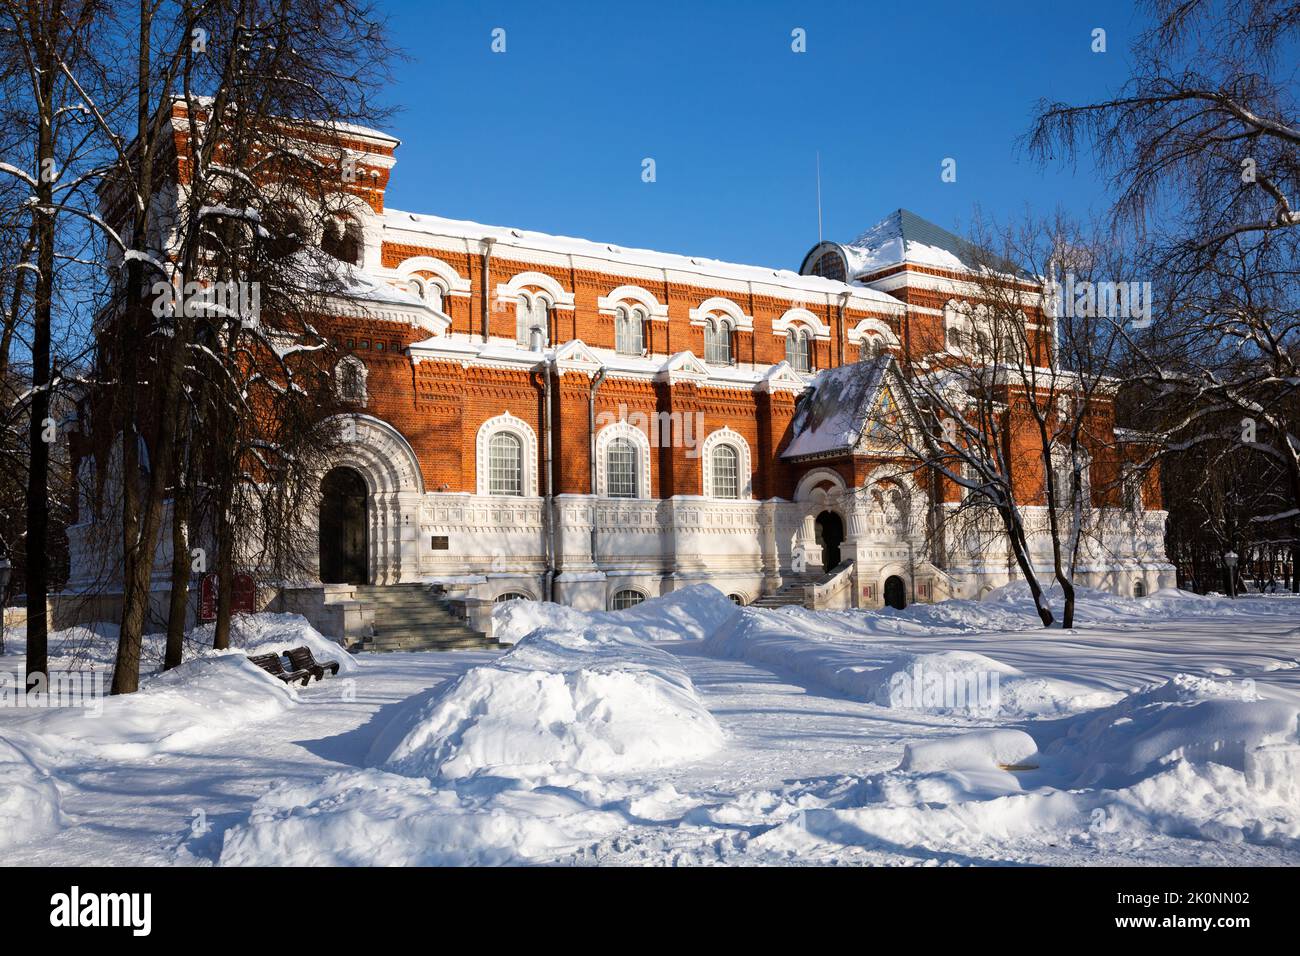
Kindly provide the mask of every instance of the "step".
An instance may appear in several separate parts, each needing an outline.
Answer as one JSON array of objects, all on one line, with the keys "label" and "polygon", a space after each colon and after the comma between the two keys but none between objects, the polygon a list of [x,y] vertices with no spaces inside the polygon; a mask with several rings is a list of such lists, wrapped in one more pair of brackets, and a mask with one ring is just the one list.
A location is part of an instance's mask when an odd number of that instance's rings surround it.
[{"label": "step", "polygon": [[447,651],[467,649],[505,649],[509,646],[488,639],[480,634],[472,634],[468,636],[446,640],[432,640],[415,635],[410,635],[403,637],[388,637],[380,639],[367,639],[357,646],[355,650],[373,653],[431,651]]}]

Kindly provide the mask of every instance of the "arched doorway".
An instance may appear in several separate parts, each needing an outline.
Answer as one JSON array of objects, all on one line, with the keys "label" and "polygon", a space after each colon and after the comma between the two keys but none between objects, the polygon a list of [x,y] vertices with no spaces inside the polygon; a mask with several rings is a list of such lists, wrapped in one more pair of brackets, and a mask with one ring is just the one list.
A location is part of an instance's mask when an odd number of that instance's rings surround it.
[{"label": "arched doorway", "polygon": [[844,538],[843,520],[836,512],[824,511],[818,515],[815,521],[815,541],[822,549],[822,558],[823,570],[828,572],[837,566],[841,560],[840,547]]},{"label": "arched doorway", "polygon": [[904,609],[907,603],[906,594],[906,585],[903,579],[895,574],[885,580],[883,596],[886,606],[897,609]]},{"label": "arched doorway", "polygon": [[322,583],[366,584],[369,579],[367,557],[367,486],[361,475],[352,468],[338,467],[329,471],[322,481],[319,523],[320,575]]}]

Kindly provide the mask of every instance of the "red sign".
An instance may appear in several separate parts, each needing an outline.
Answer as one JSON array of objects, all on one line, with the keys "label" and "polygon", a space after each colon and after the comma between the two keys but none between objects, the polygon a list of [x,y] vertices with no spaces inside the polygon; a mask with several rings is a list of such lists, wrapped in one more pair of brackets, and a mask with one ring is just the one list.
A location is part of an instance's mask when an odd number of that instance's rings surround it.
[{"label": "red sign", "polygon": [[[245,573],[235,574],[232,583],[231,606],[232,614],[243,613],[253,613],[255,609],[256,583],[251,575]],[[219,594],[219,579],[216,572],[210,572],[201,579],[198,612],[198,617],[201,622],[209,622],[216,619]]]},{"label": "red sign", "polygon": [[253,613],[255,609],[256,586],[252,576],[245,573],[235,574],[232,585],[232,613]]},{"label": "red sign", "polygon": [[207,622],[215,620],[217,615],[218,575],[214,572],[210,572],[201,579],[198,609],[198,618],[200,622]]}]

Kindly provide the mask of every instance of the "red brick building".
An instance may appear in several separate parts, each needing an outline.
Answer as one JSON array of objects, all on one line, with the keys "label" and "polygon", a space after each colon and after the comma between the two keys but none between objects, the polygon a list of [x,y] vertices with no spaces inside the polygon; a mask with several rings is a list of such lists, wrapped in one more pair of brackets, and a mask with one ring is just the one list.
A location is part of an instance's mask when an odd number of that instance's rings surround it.
[{"label": "red brick building", "polygon": [[[348,264],[349,300],[340,302],[327,331],[345,353],[337,377],[355,411],[344,424],[347,446],[323,481],[321,501],[304,503],[303,521],[320,523],[319,582],[305,582],[295,607],[348,601],[356,584],[438,581],[482,599],[547,598],[584,607],[618,607],[695,582],[711,582],[738,601],[807,599],[824,606],[875,606],[980,594],[1017,576],[1004,548],[968,554],[935,543],[930,514],[961,494],[902,455],[872,446],[870,422],[906,364],[944,345],[963,316],[954,306],[970,296],[960,239],[902,209],[850,244],[823,242],[809,252],[798,271],[737,264],[398,211],[384,204],[399,142],[377,131],[348,132],[358,179],[339,188],[345,206],[335,234],[314,239]],[[1145,482],[1118,538],[1090,557],[1089,582],[1126,591],[1172,584],[1156,483]],[[843,390],[842,401],[862,409],[832,438],[797,427],[796,409],[815,381]],[[1050,350],[1051,328],[1041,309],[1029,309],[1027,341]],[[1091,501],[1097,509],[1125,511],[1098,489]]]}]

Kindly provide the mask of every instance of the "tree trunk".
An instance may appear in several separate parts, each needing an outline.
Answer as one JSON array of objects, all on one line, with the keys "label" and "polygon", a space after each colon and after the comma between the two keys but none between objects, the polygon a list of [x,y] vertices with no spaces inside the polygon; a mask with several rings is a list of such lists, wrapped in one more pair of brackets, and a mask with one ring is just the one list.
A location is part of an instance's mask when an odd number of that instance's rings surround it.
[{"label": "tree trunk", "polygon": [[188,605],[188,594],[191,571],[190,562],[188,526],[190,514],[188,489],[184,486],[184,482],[179,476],[173,493],[171,586],[164,670],[178,666],[182,662],[183,642]]},{"label": "tree trunk", "polygon": [[[51,325],[56,239],[53,201],[55,158],[53,125],[54,111],[53,97],[56,65],[47,25],[32,24],[33,35],[42,37],[38,58],[41,65],[37,155],[37,208],[33,213],[37,226],[37,278],[34,297],[32,347],[32,396],[29,408],[29,466],[26,496],[25,576],[28,614],[26,669],[26,686],[48,681],[48,595],[49,443],[46,425],[51,405]],[[51,14],[58,19],[58,6]]]},{"label": "tree trunk", "polygon": [[234,575],[232,565],[233,541],[233,532],[225,518],[229,502],[223,501],[218,503],[218,590],[217,613],[213,647],[220,650],[229,649]]}]

